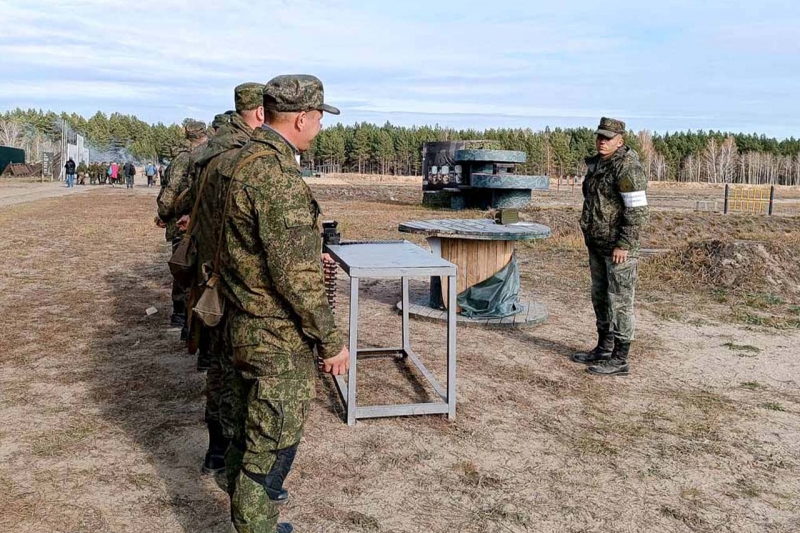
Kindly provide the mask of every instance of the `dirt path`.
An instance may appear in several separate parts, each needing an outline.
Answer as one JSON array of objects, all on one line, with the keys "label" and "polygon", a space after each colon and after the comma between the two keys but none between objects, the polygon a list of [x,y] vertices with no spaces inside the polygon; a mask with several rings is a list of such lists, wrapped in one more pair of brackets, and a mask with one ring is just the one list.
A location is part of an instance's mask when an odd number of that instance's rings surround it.
[{"label": "dirt path", "polygon": [[[32,183],[18,182],[3,179],[0,183],[0,209],[9,206],[46,199],[105,190],[126,190],[125,185],[118,185],[113,187],[109,185],[78,185],[68,189],[63,182]],[[150,194],[157,194],[158,188],[146,189],[146,178],[137,175],[135,183],[136,192],[143,195],[145,191]]]},{"label": "dirt path", "polygon": [[[630,378],[593,379],[565,356],[592,341],[586,271],[558,268],[566,252],[529,247],[520,252],[523,292],[545,301],[552,317],[546,326],[524,331],[459,330],[458,421],[450,424],[437,417],[375,420],[350,428],[344,424],[328,378],[320,379],[304,444],[288,484],[294,502],[283,513],[303,532],[565,532],[672,532],[786,533],[800,531],[800,360],[797,356],[800,334],[700,320],[663,321],[643,310]],[[154,191],[138,188],[129,195],[110,189],[10,206],[0,210],[0,305],[5,323],[0,330],[0,531],[23,533],[68,532],[170,533],[227,532],[227,494],[199,471],[205,447],[202,376],[168,329],[170,280],[163,232],[152,225]],[[396,225],[403,220],[447,215],[412,205],[331,199],[322,205],[351,238],[397,238]],[[363,281],[362,346],[377,346],[399,341],[399,322],[392,310],[399,288],[397,283]],[[426,398],[431,392],[405,382],[410,375],[400,366],[378,360],[359,364],[360,404]],[[444,328],[436,323],[413,322],[412,343],[436,373],[444,369]],[[341,277],[339,302],[346,302],[346,279]],[[144,310],[152,305],[159,311],[148,318]],[[348,315],[344,304],[336,319]]]}]

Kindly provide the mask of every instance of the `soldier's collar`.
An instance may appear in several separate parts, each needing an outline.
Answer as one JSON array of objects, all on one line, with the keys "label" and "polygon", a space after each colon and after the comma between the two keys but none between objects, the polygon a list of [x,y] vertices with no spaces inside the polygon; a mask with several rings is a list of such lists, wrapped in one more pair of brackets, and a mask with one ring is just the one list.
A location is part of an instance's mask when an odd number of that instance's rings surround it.
[{"label": "soldier's collar", "polygon": [[268,134],[268,136],[276,136],[286,144],[291,150],[293,156],[299,155],[299,150],[287,139],[281,133],[265,123],[262,125],[261,130]]}]

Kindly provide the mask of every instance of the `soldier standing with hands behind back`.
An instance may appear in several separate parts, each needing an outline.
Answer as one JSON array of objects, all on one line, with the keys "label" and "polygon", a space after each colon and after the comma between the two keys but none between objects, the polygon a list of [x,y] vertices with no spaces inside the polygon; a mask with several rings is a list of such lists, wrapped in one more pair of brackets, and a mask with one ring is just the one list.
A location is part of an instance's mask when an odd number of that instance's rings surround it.
[{"label": "soldier standing with hands behind back", "polygon": [[238,396],[236,431],[225,464],[229,474],[237,477],[230,488],[232,525],[238,533],[284,533],[292,531],[291,524],[278,524],[278,509],[272,496],[280,492],[294,460],[314,393],[317,368],[335,375],[347,372],[350,355],[337,328],[325,294],[321,258],[322,244],[318,222],[320,210],[310,190],[300,176],[299,153],[308,149],[320,129],[323,112],[339,114],[339,110],[324,103],[322,82],[311,75],[280,76],[267,83],[263,93],[266,124],[256,130],[240,152],[228,193],[222,249],[221,274],[225,293],[233,308],[227,324],[235,371],[234,386]]},{"label": "soldier standing with hands behind back", "polygon": [[588,169],[583,185],[584,203],[580,222],[589,254],[592,287],[591,291],[598,335],[598,345],[590,351],[573,354],[571,359],[576,362],[589,365],[588,372],[599,375],[627,375],[629,371],[628,357],[631,343],[634,337],[634,298],[638,272],[638,257],[640,245],[640,232],[648,220],[649,214],[646,194],[647,180],[636,152],[624,144],[625,122],[603,117],[595,133],[598,155],[586,159]]}]

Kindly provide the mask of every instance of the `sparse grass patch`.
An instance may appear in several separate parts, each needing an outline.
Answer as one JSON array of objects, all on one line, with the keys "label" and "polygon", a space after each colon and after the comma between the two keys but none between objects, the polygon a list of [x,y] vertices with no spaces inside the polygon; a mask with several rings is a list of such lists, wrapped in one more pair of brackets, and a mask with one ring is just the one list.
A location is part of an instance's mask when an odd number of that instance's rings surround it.
[{"label": "sparse grass patch", "polygon": [[782,298],[770,293],[765,293],[758,292],[754,293],[748,293],[744,299],[747,306],[757,309],[767,309],[776,306],[783,305],[786,301]]},{"label": "sparse grass patch", "polygon": [[730,299],[730,291],[726,289],[722,288],[716,288],[710,290],[710,295],[713,300],[718,303],[728,303]]},{"label": "sparse grass patch", "polygon": [[786,410],[780,403],[774,402],[768,402],[760,404],[760,407],[769,410],[781,412],[785,412]]},{"label": "sparse grass patch", "polygon": [[684,308],[676,304],[663,302],[653,307],[652,310],[655,316],[661,320],[668,321],[681,321],[685,318]]},{"label": "sparse grass patch", "polygon": [[99,423],[86,418],[81,419],[73,420],[66,429],[45,432],[39,435],[32,444],[32,454],[38,457],[57,457],[69,452],[89,438],[98,434]]},{"label": "sparse grass patch", "polygon": [[741,383],[741,387],[746,389],[755,391],[758,390],[765,390],[767,387],[761,384],[756,381],[750,381],[748,382],[743,382]]},{"label": "sparse grass patch", "polygon": [[678,521],[684,524],[694,530],[696,530],[705,526],[705,522],[696,512],[690,512],[667,505],[662,505],[660,509],[661,515]]},{"label": "sparse grass patch", "polygon": [[732,351],[743,352],[754,354],[758,354],[762,351],[760,348],[750,345],[740,345],[735,343],[731,341],[723,344],[722,346],[726,347]]},{"label": "sparse grass patch", "polygon": [[460,480],[466,485],[475,488],[500,488],[503,484],[502,480],[494,476],[480,472],[476,464],[470,461],[464,461],[456,464],[454,468],[459,475]]},{"label": "sparse grass patch", "polygon": [[800,329],[800,318],[788,317],[770,314],[769,315],[748,311],[738,307],[733,309],[732,318],[737,322],[753,326],[759,326],[782,330],[789,329]]},{"label": "sparse grass patch", "polygon": [[604,439],[598,436],[582,435],[574,442],[574,449],[581,455],[595,455],[614,456],[618,454],[619,450],[615,445]]}]

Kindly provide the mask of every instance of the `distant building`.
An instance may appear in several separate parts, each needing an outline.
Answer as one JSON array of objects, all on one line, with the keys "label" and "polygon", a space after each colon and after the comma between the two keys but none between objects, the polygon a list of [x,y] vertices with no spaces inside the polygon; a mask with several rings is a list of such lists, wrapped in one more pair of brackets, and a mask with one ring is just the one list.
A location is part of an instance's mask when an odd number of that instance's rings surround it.
[{"label": "distant building", "polygon": [[1,175],[7,166],[12,163],[25,163],[25,151],[21,149],[3,146],[0,146],[0,173]]}]

